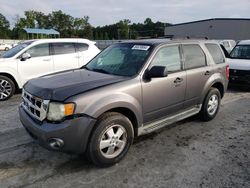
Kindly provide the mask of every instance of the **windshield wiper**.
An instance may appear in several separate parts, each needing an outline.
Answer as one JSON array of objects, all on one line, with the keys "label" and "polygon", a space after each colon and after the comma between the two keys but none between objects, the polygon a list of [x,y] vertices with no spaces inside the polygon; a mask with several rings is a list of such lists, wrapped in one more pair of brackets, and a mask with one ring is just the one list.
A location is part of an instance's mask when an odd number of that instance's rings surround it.
[{"label": "windshield wiper", "polygon": [[99,73],[111,74],[109,72],[103,69],[102,69],[95,68],[91,70],[89,71],[101,72]]}]

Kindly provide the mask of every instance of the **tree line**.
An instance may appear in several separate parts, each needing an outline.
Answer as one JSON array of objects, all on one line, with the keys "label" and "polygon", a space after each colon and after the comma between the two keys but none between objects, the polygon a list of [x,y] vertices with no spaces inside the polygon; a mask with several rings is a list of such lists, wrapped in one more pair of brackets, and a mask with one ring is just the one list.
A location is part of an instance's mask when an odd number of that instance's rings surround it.
[{"label": "tree line", "polygon": [[[131,21],[127,19],[122,20],[114,24],[102,26],[94,27],[89,23],[89,17],[85,16],[82,18],[76,18],[59,10],[60,11],[53,11],[52,13],[46,14],[42,12],[31,10],[24,12],[24,17],[21,17],[17,14],[14,19],[14,24],[13,28],[10,28],[10,23],[5,16],[0,13],[0,38],[5,39],[27,39],[27,35],[23,29],[26,28],[53,29],[57,30],[62,38],[71,38],[75,37],[80,38],[86,38],[94,40],[111,40],[128,39],[149,38],[153,38],[160,37],[164,36],[164,27],[171,25],[170,23],[154,22],[149,18],[146,18],[143,23],[131,23]],[[44,36],[39,36],[40,38]]]}]

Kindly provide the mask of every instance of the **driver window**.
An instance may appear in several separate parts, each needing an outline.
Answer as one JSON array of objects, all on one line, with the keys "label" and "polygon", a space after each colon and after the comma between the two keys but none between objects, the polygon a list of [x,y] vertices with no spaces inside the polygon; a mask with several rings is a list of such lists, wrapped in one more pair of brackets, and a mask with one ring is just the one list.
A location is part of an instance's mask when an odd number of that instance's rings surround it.
[{"label": "driver window", "polygon": [[179,50],[179,46],[167,46],[169,47],[164,47],[159,50],[155,56],[151,64],[151,68],[153,66],[165,66],[170,73],[173,72],[180,71],[182,66],[181,65],[180,55]]},{"label": "driver window", "polygon": [[45,56],[49,56],[49,44],[39,44],[41,45],[37,45],[33,47],[32,47],[26,51],[26,52],[30,54],[32,58],[37,57]]}]

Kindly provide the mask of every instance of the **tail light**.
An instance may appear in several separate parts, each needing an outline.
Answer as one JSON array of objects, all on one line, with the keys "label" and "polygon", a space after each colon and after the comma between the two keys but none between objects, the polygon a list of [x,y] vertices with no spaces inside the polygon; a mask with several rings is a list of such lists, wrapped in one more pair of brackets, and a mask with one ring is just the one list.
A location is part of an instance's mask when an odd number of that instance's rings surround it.
[{"label": "tail light", "polygon": [[229,79],[229,65],[226,65],[226,78]]}]

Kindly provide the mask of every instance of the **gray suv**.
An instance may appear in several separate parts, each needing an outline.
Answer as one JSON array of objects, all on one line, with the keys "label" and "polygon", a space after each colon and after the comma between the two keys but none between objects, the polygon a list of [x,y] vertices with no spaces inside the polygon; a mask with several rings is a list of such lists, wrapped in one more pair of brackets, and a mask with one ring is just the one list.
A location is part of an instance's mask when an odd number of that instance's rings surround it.
[{"label": "gray suv", "polygon": [[100,166],[110,166],[120,161],[127,153],[135,137],[152,132],[165,126],[196,114],[206,121],[212,120],[216,115],[219,109],[220,103],[228,84],[228,66],[225,62],[225,57],[218,43],[206,40],[175,40],[170,41],[162,40],[147,40],[122,43],[115,44],[105,49],[82,68],[58,73],[45,76],[28,81],[24,86],[22,97],[23,101],[19,108],[20,119],[29,134],[43,146],[49,149],[77,153],[85,153],[92,162]]}]

